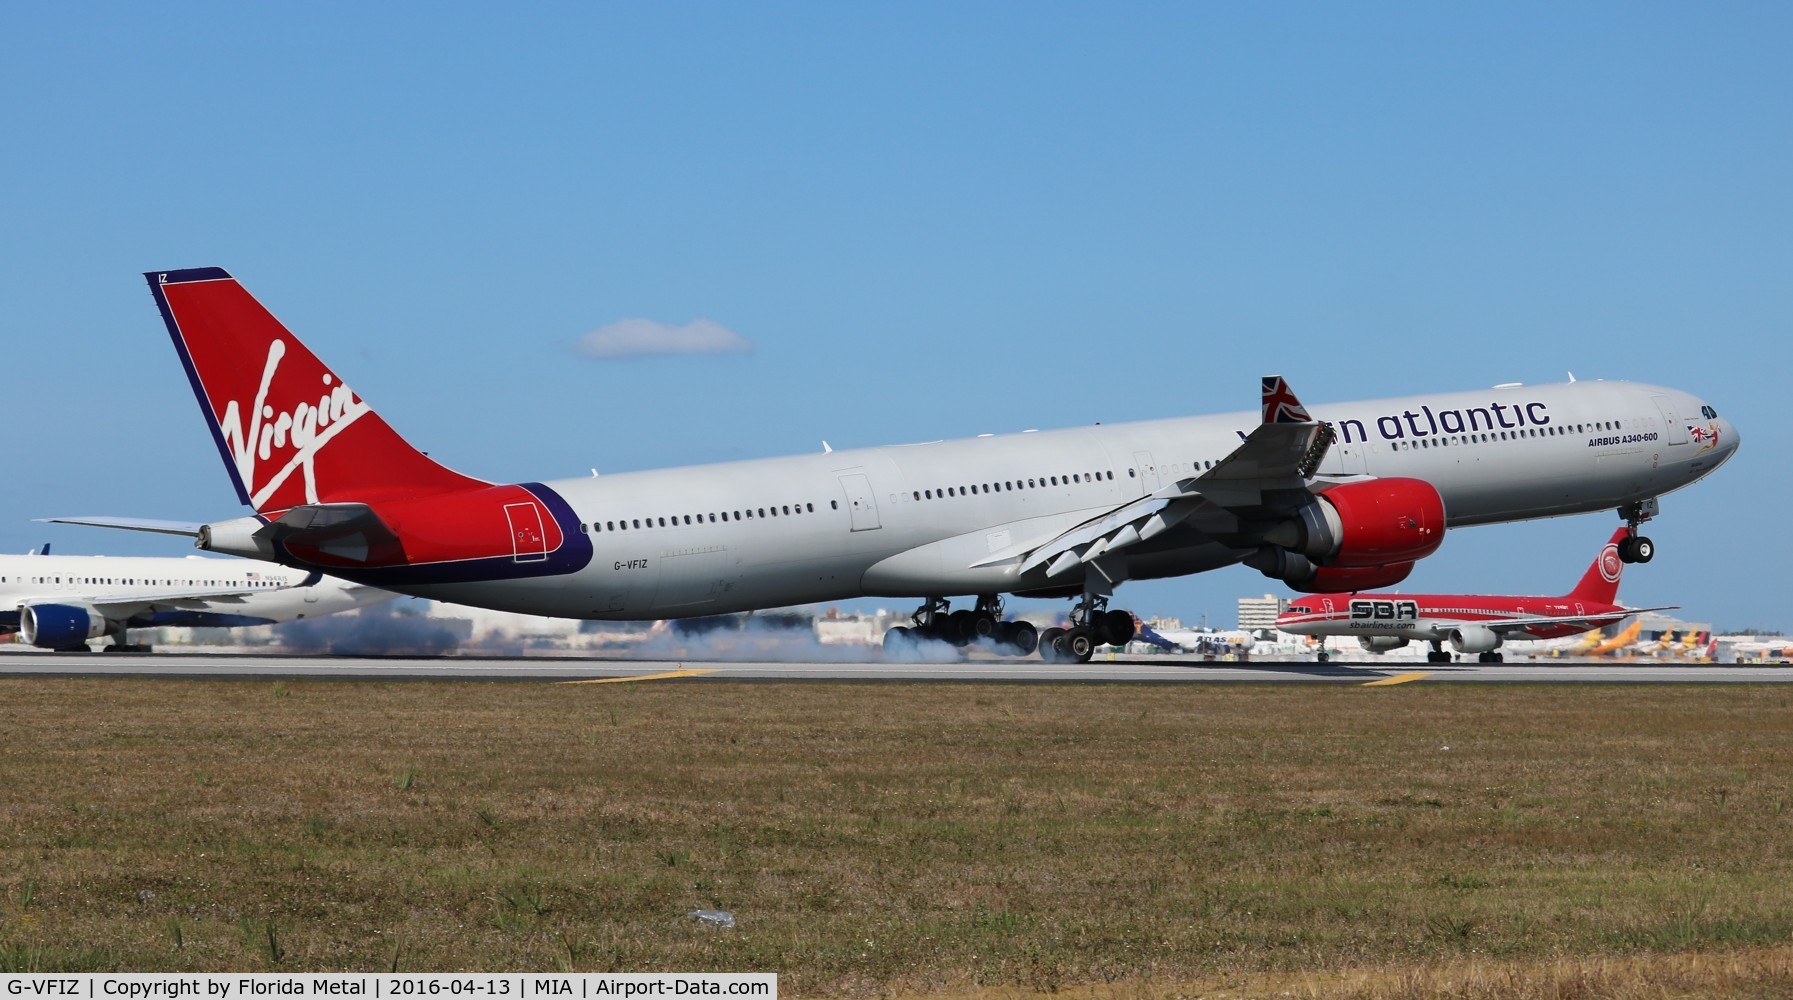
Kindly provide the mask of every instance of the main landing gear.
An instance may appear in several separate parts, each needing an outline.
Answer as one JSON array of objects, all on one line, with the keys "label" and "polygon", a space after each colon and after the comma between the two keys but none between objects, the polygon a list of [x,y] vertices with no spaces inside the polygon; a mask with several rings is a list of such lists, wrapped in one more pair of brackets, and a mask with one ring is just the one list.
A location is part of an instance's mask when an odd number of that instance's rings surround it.
[{"label": "main landing gear", "polygon": [[1648,537],[1639,534],[1639,526],[1660,513],[1659,501],[1653,498],[1623,506],[1619,510],[1629,530],[1629,536],[1618,544],[1618,555],[1623,563],[1647,563],[1654,557],[1654,544]]},{"label": "main landing gear", "polygon": [[[1431,640],[1430,644],[1432,648],[1426,655],[1426,661],[1430,664],[1448,664],[1453,662],[1453,654],[1442,650],[1442,640]],[[1488,651],[1477,654],[1477,662],[1482,664],[1499,663],[1504,662],[1504,655],[1497,651]]]},{"label": "main landing gear", "polygon": [[894,627],[886,633],[882,644],[886,652],[898,656],[918,652],[922,643],[939,643],[960,649],[980,642],[992,642],[994,651],[1003,655],[1024,656],[1034,652],[1040,636],[1034,626],[1026,621],[1002,621],[1002,603],[999,595],[980,595],[973,610],[950,611],[950,601],[944,598],[931,598],[912,614],[912,625]]},{"label": "main landing gear", "polygon": [[1133,639],[1135,632],[1134,616],[1125,610],[1107,610],[1108,597],[1086,593],[1070,613],[1070,628],[1048,628],[1039,635],[1039,652],[1042,659],[1052,663],[1088,662],[1092,657],[1096,646],[1104,644],[1122,646]]},{"label": "main landing gear", "polygon": [[949,599],[931,597],[914,612],[911,625],[892,627],[883,639],[883,649],[893,658],[926,656],[930,648],[945,650],[987,643],[990,650],[1001,655],[1024,656],[1036,652],[1048,663],[1089,662],[1097,645],[1124,645],[1136,635],[1135,619],[1130,611],[1107,609],[1107,596],[1086,593],[1070,611],[1070,628],[1052,627],[1042,632],[1026,621],[1002,621],[1003,609],[1000,595],[979,595],[973,609],[951,610]]},{"label": "main landing gear", "polygon": [[108,632],[108,636],[112,640],[111,644],[103,649],[106,654],[124,654],[147,653],[152,652],[152,646],[148,644],[133,644],[128,641],[128,635],[125,629],[121,627]]}]

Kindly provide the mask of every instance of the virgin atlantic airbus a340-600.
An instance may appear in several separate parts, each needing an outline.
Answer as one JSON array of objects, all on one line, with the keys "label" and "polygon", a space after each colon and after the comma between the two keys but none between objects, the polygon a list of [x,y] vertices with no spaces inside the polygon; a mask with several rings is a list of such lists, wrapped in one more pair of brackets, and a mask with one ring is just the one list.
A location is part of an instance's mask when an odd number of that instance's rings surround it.
[{"label": "virgin atlantic airbus a340-600", "polygon": [[[58,520],[194,534],[201,549],[269,560],[420,597],[540,615],[619,620],[678,618],[871,596],[920,600],[912,626],[891,630],[886,647],[986,639],[1015,654],[1085,661],[1096,644],[1130,638],[1133,615],[1109,605],[1119,584],[1246,564],[1303,591],[1330,592],[1392,586],[1441,544],[1446,528],[1614,509],[1626,520],[1625,558],[1646,561],[1653,549],[1635,529],[1657,511],[1657,497],[1707,476],[1737,449],[1737,431],[1706,402],[1680,390],[1617,381],[1511,386],[1304,408],[1280,377],[1263,379],[1261,411],[1011,434],[541,482],[495,485],[445,468],[411,446],[222,268],[151,272],[145,276],[239,496],[254,515],[202,525],[76,517]],[[1003,619],[1004,595],[1075,598],[1069,629],[1045,630]]]}]

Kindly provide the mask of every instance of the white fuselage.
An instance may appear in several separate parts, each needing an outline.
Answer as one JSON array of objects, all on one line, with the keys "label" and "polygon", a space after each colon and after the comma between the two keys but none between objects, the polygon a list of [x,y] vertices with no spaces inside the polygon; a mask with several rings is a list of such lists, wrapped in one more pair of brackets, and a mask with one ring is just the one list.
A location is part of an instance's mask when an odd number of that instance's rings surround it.
[{"label": "white fuselage", "polygon": [[[1018,559],[1000,559],[1177,480],[1193,477],[1229,454],[1260,420],[1254,411],[864,449],[548,482],[576,511],[595,549],[590,564],[570,575],[395,588],[421,596],[544,615],[608,619],[681,617],[868,596],[909,597],[1061,591],[1082,579],[1023,574]],[[1678,390],[1634,383],[1586,381],[1397,398],[1309,408],[1340,432],[1317,477],[1413,477],[1431,483],[1441,494],[1452,527],[1581,513],[1653,498],[1694,482],[1721,464],[1736,449],[1737,431],[1701,400]],[[1184,525],[1129,550],[1126,576],[1136,579],[1188,574],[1234,563],[1246,555]]]},{"label": "white fuselage", "polygon": [[242,625],[275,623],[337,612],[394,598],[393,593],[298,569],[233,558],[34,555],[0,556],[0,631],[17,630],[22,607],[49,604],[96,607],[127,629],[165,625]]}]

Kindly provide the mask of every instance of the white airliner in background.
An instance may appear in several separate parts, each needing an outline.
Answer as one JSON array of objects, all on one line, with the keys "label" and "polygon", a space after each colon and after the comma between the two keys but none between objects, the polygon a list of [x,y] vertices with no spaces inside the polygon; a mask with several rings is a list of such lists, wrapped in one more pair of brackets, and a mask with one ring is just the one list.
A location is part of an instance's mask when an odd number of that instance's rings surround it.
[{"label": "white airliner in background", "polygon": [[1257,636],[1246,630],[1219,631],[1215,630],[1160,627],[1135,619],[1134,641],[1149,643],[1171,652],[1208,653],[1213,654],[1240,651],[1249,652],[1257,642]]},{"label": "white airliner in background", "polygon": [[[1134,617],[1107,604],[1123,581],[1184,575],[1242,562],[1302,590],[1329,592],[1395,585],[1442,542],[1445,528],[1616,509],[1632,529],[1621,554],[1643,562],[1653,550],[1635,528],[1657,512],[1657,497],[1707,476],[1736,450],[1737,431],[1706,402],[1674,388],[1596,381],[1433,394],[1305,409],[1279,377],[1264,379],[1261,412],[1104,425],[524,484],[493,484],[448,470],[411,446],[222,268],[150,272],[146,278],[249,518],[180,526],[202,549],[261,558],[426,598],[540,615],[623,620],[679,618],[871,596],[920,599],[912,628],[893,629],[886,645],[989,637],[1013,652],[1083,660],[1097,643],[1130,639]],[[1076,597],[1068,631],[1001,621],[1007,595]],[[148,528],[121,518],[64,518],[76,522]]]},{"label": "white airliner in background", "polygon": [[140,650],[127,642],[127,629],[165,626],[226,627],[268,624],[322,615],[394,599],[398,594],[308,571],[239,560],[200,557],[134,557],[31,555],[0,556],[0,634],[18,633],[26,644],[63,651],[87,651],[89,640],[111,637],[113,651]]}]

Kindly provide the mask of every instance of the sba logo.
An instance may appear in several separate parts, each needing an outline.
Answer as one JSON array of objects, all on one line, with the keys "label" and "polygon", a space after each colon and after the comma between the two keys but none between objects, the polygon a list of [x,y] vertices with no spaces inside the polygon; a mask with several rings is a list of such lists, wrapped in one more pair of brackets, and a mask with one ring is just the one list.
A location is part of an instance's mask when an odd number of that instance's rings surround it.
[{"label": "sba logo", "polygon": [[1352,620],[1375,620],[1379,621],[1412,620],[1417,619],[1417,603],[1412,601],[1364,600],[1352,600],[1349,605]]}]

